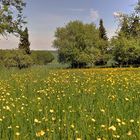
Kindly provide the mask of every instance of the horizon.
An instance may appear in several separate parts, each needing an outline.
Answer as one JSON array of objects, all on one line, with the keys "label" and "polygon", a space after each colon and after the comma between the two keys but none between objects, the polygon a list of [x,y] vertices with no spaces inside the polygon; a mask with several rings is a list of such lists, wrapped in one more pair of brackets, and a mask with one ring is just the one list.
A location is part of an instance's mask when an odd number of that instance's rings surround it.
[{"label": "horizon", "polygon": [[[117,0],[119,1],[108,0],[108,2],[100,0],[91,0],[83,1],[77,0],[76,2],[73,0],[70,1],[66,0],[59,1],[55,0],[50,1],[48,0],[41,0],[41,2],[38,1],[26,0],[27,5],[25,9],[24,10],[24,16],[28,18],[26,18],[27,22],[27,26],[29,30],[29,36],[31,44],[30,48],[32,49],[30,50],[49,50],[51,51],[56,49],[52,47],[52,43],[54,39],[54,31],[55,33],[57,27],[61,27],[66,25],[69,21],[79,20],[85,23],[95,23],[98,28],[99,22],[99,20],[102,18],[104,22],[104,25],[106,29],[108,37],[110,38],[115,35],[115,31],[117,30],[118,22],[116,21],[114,16],[119,12],[127,13],[127,14],[132,12],[134,8],[134,6],[137,2],[137,0],[129,0],[125,1]],[[13,49],[18,48],[19,38],[18,38],[13,35],[9,35],[6,39],[1,36],[0,45],[0,49]]]}]

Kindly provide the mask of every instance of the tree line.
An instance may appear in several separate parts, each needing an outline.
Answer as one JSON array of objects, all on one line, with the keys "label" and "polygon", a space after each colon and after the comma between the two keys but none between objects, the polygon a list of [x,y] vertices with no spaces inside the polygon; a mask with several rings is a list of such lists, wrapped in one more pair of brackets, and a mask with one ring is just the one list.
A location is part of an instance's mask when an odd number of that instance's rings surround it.
[{"label": "tree line", "polygon": [[19,44],[17,49],[11,50],[0,50],[0,65],[9,68],[11,67],[26,68],[33,65],[45,65],[53,61],[54,57],[49,51],[31,51],[30,49],[30,45],[28,29],[25,25],[26,23],[25,18],[23,15],[23,10],[26,5],[26,3],[22,0],[0,0],[0,35],[4,37],[7,37],[8,34],[13,34],[18,37],[19,37]]},{"label": "tree line", "polygon": [[[140,0],[138,3],[133,14],[128,15],[126,14],[120,14],[119,19],[119,29],[116,35],[110,39],[108,39],[104,25],[103,19],[100,19],[99,26],[98,28],[94,23],[89,24],[85,24],[81,21],[72,21],[68,23],[65,27],[57,28],[55,35],[54,46],[58,51],[58,59],[60,63],[68,63],[71,67],[76,68],[96,66],[131,66],[135,66],[140,65],[140,19],[139,15],[140,11]],[[45,52],[35,52],[36,56],[30,49],[30,43],[29,39],[28,28],[24,26],[26,23],[25,18],[23,15],[23,10],[26,4],[23,0],[0,0],[0,33],[2,36],[6,36],[11,33],[20,38],[19,45],[17,50],[5,51],[1,50],[0,63],[7,67],[16,66],[20,68],[27,67],[33,64],[45,64],[52,61],[54,59],[52,55]]]},{"label": "tree line", "polygon": [[117,67],[128,66],[140,66],[140,19],[139,15],[140,11],[139,10],[140,4],[139,2],[137,6],[135,12],[129,15],[125,14],[120,14],[118,18],[119,23],[119,27],[117,33],[116,31],[116,35],[109,40],[107,36],[106,30],[104,26],[103,19],[100,19],[99,26],[100,27],[96,27],[96,25],[92,23],[90,24],[85,24],[81,21],[72,21],[68,23],[65,27],[57,28],[55,35],[54,45],[58,50],[58,54],[59,52],[58,58],[60,63],[68,63],[71,67],[78,68],[84,67],[99,66]]}]

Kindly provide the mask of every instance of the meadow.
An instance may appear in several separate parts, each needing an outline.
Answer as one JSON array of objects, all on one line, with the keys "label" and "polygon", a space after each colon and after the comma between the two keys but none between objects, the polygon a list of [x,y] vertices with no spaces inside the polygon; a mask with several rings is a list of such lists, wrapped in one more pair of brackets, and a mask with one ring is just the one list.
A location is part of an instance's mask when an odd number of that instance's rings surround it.
[{"label": "meadow", "polygon": [[0,140],[118,140],[140,140],[140,68],[126,68],[90,69],[57,69],[51,70],[44,67],[40,67],[36,68],[33,68],[21,70],[10,69],[10,70],[1,69],[0,72]]}]

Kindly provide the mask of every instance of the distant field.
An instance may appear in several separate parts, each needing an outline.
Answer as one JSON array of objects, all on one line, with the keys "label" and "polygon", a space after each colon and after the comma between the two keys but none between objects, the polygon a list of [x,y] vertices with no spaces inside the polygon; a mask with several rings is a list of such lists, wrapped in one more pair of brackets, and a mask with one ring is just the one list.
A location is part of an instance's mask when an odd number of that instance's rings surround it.
[{"label": "distant field", "polygon": [[140,140],[140,68],[132,69],[134,68],[124,69],[90,69],[56,70],[50,70],[45,67],[37,67],[39,68],[34,68],[22,70],[10,70],[0,69],[0,136],[0,140],[117,140],[115,139],[124,140]]}]

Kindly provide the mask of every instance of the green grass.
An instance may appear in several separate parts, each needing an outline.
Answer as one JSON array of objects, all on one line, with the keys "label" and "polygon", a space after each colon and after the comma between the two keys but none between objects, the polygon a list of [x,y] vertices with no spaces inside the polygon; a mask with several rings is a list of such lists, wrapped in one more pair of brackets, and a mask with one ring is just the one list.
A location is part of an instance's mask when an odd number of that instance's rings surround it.
[{"label": "green grass", "polygon": [[33,67],[35,68],[20,70],[13,69],[7,70],[1,68],[0,73],[0,140],[114,140],[118,139],[123,140],[140,140],[140,68],[134,69],[131,68],[127,69],[91,69],[59,70],[53,69],[55,70],[46,69],[46,67]]}]

